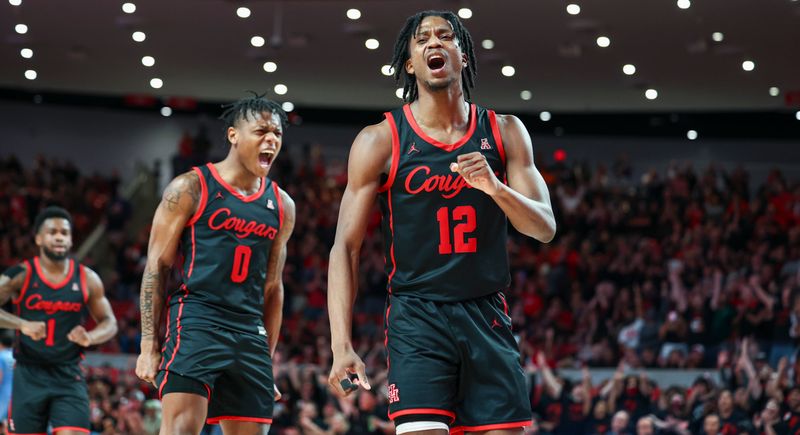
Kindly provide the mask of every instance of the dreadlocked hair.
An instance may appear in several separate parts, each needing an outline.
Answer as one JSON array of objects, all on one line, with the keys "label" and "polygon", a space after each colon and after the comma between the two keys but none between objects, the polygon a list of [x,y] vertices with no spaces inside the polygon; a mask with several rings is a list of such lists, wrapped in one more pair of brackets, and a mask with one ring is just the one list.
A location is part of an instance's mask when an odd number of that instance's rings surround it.
[{"label": "dreadlocked hair", "polygon": [[397,84],[403,83],[403,98],[405,102],[412,102],[418,98],[418,90],[415,76],[406,72],[405,65],[410,56],[409,51],[409,42],[415,34],[423,19],[428,16],[437,16],[446,20],[451,24],[462,51],[468,57],[468,67],[462,69],[462,88],[467,101],[471,98],[471,90],[475,85],[477,66],[472,37],[459,18],[450,11],[444,11],[427,10],[418,13],[408,18],[396,40],[393,58],[390,64],[394,70],[393,76]]},{"label": "dreadlocked hair", "polygon": [[[225,132],[229,127],[233,127],[237,121],[253,118],[257,115],[266,112],[279,116],[281,123],[281,128],[285,130],[287,126],[288,120],[287,114],[277,102],[265,98],[266,93],[260,95],[252,91],[247,91],[253,94],[253,97],[243,98],[233,103],[221,106],[224,110],[219,119],[225,123]],[[226,142],[227,140],[227,132],[226,134]]]}]

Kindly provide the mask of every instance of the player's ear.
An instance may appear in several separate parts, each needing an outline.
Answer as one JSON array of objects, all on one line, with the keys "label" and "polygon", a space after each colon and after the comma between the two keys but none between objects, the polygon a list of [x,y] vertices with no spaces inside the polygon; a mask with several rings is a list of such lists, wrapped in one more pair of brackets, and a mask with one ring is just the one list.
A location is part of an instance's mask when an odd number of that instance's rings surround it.
[{"label": "player's ear", "polygon": [[37,246],[41,247],[43,243],[43,236],[41,230],[35,234],[35,242]]},{"label": "player's ear", "polygon": [[237,143],[238,137],[238,132],[235,127],[228,127],[227,134],[227,138],[230,144],[234,145]]},{"label": "player's ear", "polygon": [[414,68],[410,58],[406,61],[405,65],[405,69],[408,74],[413,75],[414,75]]},{"label": "player's ear", "polygon": [[467,68],[468,66],[468,60],[469,60],[466,54],[462,53],[462,64],[463,68]]}]

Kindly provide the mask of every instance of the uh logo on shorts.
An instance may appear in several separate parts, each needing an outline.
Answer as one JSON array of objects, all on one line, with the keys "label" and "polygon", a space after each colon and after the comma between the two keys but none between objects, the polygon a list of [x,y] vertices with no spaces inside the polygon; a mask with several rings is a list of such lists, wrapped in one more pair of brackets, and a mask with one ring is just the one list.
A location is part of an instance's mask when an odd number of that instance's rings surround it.
[{"label": "uh logo on shorts", "polygon": [[399,390],[397,389],[395,384],[390,384],[388,387],[388,397],[390,405],[392,403],[399,402]]}]

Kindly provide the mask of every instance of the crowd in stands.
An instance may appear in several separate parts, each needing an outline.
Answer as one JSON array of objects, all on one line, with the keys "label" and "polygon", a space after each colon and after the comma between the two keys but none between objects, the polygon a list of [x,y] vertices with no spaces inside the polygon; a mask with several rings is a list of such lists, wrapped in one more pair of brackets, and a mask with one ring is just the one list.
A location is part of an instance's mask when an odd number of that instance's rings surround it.
[{"label": "crowd in stands", "polygon": [[[547,246],[512,232],[509,242],[512,284],[507,291],[512,322],[531,383],[531,399],[536,418],[530,433],[578,434],[713,433],[735,434],[800,433],[800,365],[796,354],[800,332],[800,180],[787,180],[778,169],[754,183],[745,169],[699,168],[678,161],[658,170],[632,167],[623,155],[611,164],[555,163],[537,155],[537,165],[548,183],[558,224],[557,238]],[[284,396],[276,407],[273,433],[296,434],[394,433],[388,418],[385,386],[341,401],[328,394],[326,378],[331,359],[326,302],[327,263],[346,177],[323,159],[315,147],[307,147],[296,160],[282,155],[271,175],[297,202],[297,223],[289,246],[284,278],[286,293],[283,331],[276,357],[276,381]],[[5,267],[34,253],[29,222],[43,204],[60,204],[71,211],[75,219],[76,246],[100,220],[116,219],[116,272],[103,277],[120,324],[119,336],[100,351],[138,354],[138,287],[146,253],[148,228],[127,228],[128,203],[117,198],[118,177],[81,175],[73,165],[41,158],[25,166],[12,157],[0,157],[0,259]],[[361,258],[361,275],[353,329],[355,347],[365,359],[373,385],[382,385],[387,373],[382,344],[386,283],[379,213],[376,208],[368,227]],[[99,367],[89,374],[94,430],[99,433],[153,433],[160,410],[152,389],[138,382],[132,374]],[[691,385],[664,387],[655,383],[658,368],[700,368],[720,374],[721,382],[702,376]],[[572,380],[559,376],[561,368],[619,367],[613,377],[593,385],[588,378]]]}]

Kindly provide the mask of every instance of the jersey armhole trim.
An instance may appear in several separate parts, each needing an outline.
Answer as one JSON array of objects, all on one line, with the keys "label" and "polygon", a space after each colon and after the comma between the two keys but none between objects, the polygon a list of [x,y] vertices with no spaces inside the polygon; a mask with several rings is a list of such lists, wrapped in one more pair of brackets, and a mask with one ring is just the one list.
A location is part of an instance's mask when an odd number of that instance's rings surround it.
[{"label": "jersey armhole trim", "polygon": [[391,165],[387,180],[378,190],[379,193],[384,192],[391,188],[394,182],[396,175],[399,163],[400,146],[398,128],[394,117],[391,112],[386,112],[385,115],[391,130],[392,136],[392,156]]},{"label": "jersey armhole trim", "polygon": [[279,221],[279,229],[283,227],[284,215],[284,211],[283,202],[281,194],[280,189],[277,183],[273,181],[272,183],[278,207]]},{"label": "jersey armhole trim", "polygon": [[195,224],[199,219],[204,211],[206,207],[208,197],[208,193],[207,184],[204,176],[201,170],[197,167],[191,168],[195,171],[198,176],[201,186],[201,195],[200,202],[196,211],[192,218],[187,222],[186,227],[191,226]]},{"label": "jersey armhole trim", "polygon": [[33,273],[33,269],[30,264],[28,260],[25,260],[24,263],[26,266],[26,275],[19,295],[16,299],[12,299],[12,304],[19,304],[24,297],[27,290],[29,286],[31,277]]},{"label": "jersey armhole trim", "polygon": [[497,123],[496,114],[493,110],[488,110],[488,116],[491,127],[492,133],[497,147],[498,153],[502,162],[504,170],[503,179],[504,184],[508,185],[507,174],[506,155],[504,146],[499,128]]},{"label": "jersey armhole trim", "polygon": [[496,118],[496,114],[493,110],[489,110],[489,119],[493,136],[502,162],[505,168],[506,162],[506,155],[502,138],[497,122]]},{"label": "jersey armhole trim", "polygon": [[85,266],[79,264],[80,270],[80,284],[81,290],[83,294],[83,298],[85,305],[88,301],[89,297],[89,292],[87,282],[86,270]]}]

